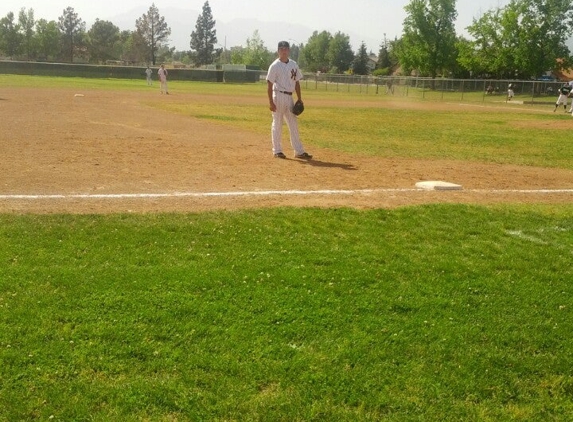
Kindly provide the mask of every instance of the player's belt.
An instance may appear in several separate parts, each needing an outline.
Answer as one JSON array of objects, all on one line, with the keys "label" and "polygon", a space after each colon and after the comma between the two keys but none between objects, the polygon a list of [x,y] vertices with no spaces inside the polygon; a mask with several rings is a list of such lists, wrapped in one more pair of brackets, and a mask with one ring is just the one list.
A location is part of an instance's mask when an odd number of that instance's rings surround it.
[{"label": "player's belt", "polygon": [[292,92],[284,91],[277,91],[279,92],[287,95],[291,95],[293,94]]}]

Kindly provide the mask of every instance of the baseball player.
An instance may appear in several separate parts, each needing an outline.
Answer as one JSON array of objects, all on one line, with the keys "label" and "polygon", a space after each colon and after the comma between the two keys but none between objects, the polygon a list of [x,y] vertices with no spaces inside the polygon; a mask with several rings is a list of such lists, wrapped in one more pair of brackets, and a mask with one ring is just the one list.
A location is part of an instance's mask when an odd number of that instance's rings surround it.
[{"label": "baseball player", "polygon": [[507,101],[510,101],[514,96],[514,87],[512,83],[511,82],[508,86],[507,95]]},{"label": "baseball player", "polygon": [[167,86],[167,77],[168,73],[164,66],[164,64],[161,64],[159,69],[158,72],[158,76],[160,83],[160,90],[161,94],[166,93],[164,94],[169,94]]},{"label": "baseball player", "polygon": [[567,112],[567,108],[568,98],[572,90],[572,88],[570,84],[566,83],[557,91],[559,92],[559,96],[555,105],[554,112],[557,110],[558,106],[562,104],[564,108],[564,112]]},{"label": "baseball player", "polygon": [[152,86],[152,71],[148,65],[145,71],[147,83],[148,86]]},{"label": "baseball player", "polygon": [[269,67],[266,79],[267,81],[267,90],[269,102],[269,107],[272,113],[272,150],[275,158],[287,158],[282,151],[281,139],[283,118],[286,121],[290,135],[290,141],[295,154],[295,158],[304,159],[311,159],[312,155],[308,154],[304,149],[299,137],[297,117],[291,112],[294,105],[293,96],[295,92],[298,100],[302,101],[301,96],[300,80],[302,79],[302,74],[296,62],[289,58],[290,50],[290,44],[286,41],[280,41],[278,44],[278,57]]}]

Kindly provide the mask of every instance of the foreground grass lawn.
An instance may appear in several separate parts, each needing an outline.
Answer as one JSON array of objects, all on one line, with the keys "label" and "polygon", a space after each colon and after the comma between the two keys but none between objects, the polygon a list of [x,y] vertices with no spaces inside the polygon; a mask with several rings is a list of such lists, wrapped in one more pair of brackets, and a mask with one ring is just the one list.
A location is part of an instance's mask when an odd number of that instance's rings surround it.
[{"label": "foreground grass lawn", "polygon": [[573,416],[573,304],[573,207],[486,208],[448,205],[373,211],[292,209],[190,215],[36,216],[0,215],[0,421],[35,420],[221,420],[297,421],[510,420],[571,420]]}]

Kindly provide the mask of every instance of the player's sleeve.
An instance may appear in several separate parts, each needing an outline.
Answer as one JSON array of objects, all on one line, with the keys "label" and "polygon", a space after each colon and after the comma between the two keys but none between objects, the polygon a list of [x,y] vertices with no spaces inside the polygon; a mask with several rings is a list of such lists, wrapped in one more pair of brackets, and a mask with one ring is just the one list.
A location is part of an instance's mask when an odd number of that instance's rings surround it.
[{"label": "player's sleeve", "polygon": [[298,62],[296,65],[296,81],[299,81],[303,79],[303,76],[301,71],[299,67],[298,66]]},{"label": "player's sleeve", "polygon": [[266,78],[267,81],[274,83],[276,78],[275,75],[274,67],[271,65],[268,70]]}]

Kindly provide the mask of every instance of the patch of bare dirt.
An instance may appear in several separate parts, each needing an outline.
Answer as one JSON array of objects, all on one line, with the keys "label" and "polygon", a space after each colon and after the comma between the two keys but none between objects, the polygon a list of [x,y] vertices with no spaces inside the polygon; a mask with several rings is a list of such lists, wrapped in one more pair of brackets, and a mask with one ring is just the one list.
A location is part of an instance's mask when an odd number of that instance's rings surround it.
[{"label": "patch of bare dirt", "polygon": [[[572,203],[572,193],[531,193],[518,190],[573,189],[573,171],[565,170],[438,160],[421,160],[374,158],[308,147],[316,158],[310,161],[273,159],[269,137],[158,110],[145,105],[151,101],[197,101],[190,96],[162,96],[154,90],[149,93],[82,91],[82,97],[67,89],[3,89],[0,104],[2,115],[0,126],[0,212],[35,213],[189,212],[284,206],[349,207],[361,208],[394,207],[437,202],[482,204],[505,203]],[[461,184],[465,190],[452,192],[424,191],[414,190],[415,183],[422,180],[443,180]],[[226,196],[191,195],[190,193],[241,193],[270,191],[275,193],[262,195],[230,194]],[[50,198],[30,198],[25,195],[58,195]],[[147,197],[125,197],[124,194],[151,195]],[[182,196],[154,196],[174,193],[187,193]],[[298,191],[323,191],[311,194],[292,193]],[[266,112],[265,101],[261,101],[261,112]],[[291,152],[290,146],[285,145],[285,152]],[[347,191],[333,193],[328,190]]]}]

